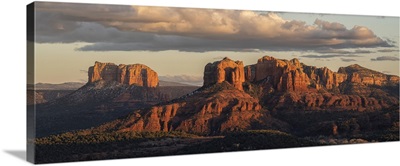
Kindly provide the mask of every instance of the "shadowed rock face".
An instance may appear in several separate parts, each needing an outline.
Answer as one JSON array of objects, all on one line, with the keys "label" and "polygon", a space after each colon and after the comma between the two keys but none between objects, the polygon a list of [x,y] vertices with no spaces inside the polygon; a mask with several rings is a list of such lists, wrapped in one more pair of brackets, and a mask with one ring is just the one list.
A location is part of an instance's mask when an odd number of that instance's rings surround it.
[{"label": "shadowed rock face", "polygon": [[302,110],[315,111],[322,111],[326,110],[331,111],[360,111],[358,112],[367,111],[375,111],[380,110],[384,108],[388,108],[394,105],[399,104],[395,97],[388,97],[384,100],[362,95],[352,95],[325,93],[318,93],[310,91],[311,92],[304,92],[298,93],[292,92],[280,95],[271,96],[266,99],[265,105],[271,106],[272,111],[273,110],[302,111]]},{"label": "shadowed rock face", "polygon": [[223,60],[214,62],[215,63],[209,63],[205,66],[204,75],[204,86],[207,86],[212,85],[217,83],[221,83],[225,81],[231,84],[236,88],[240,90],[243,90],[242,84],[245,80],[244,66],[242,61],[234,61],[228,58],[224,58]]},{"label": "shadowed rock face", "polygon": [[140,86],[147,87],[157,87],[159,82],[157,73],[150,68],[145,65],[141,64],[137,64],[127,65],[121,64],[118,66],[112,63],[107,63],[95,62],[94,66],[89,67],[88,78],[88,82],[91,83],[101,80],[108,81],[115,81],[123,84]]}]

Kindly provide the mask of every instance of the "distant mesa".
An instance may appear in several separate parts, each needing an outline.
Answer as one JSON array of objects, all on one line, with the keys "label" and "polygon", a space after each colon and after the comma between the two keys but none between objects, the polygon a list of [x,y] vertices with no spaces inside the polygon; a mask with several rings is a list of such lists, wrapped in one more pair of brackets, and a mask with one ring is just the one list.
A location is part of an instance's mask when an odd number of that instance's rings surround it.
[{"label": "distant mesa", "polygon": [[118,66],[113,63],[102,63],[96,61],[94,66],[89,67],[88,78],[88,82],[91,83],[101,80],[108,81],[115,81],[123,84],[140,86],[147,87],[158,87],[159,82],[158,78],[158,74],[153,70],[147,66],[142,64],[132,64],[128,65],[122,64],[118,65]]}]

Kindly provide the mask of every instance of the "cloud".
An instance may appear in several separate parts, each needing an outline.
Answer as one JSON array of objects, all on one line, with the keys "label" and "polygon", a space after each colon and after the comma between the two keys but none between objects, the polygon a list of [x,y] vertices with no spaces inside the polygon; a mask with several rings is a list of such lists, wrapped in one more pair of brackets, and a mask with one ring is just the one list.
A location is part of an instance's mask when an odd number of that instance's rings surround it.
[{"label": "cloud", "polygon": [[316,58],[315,61],[331,61],[331,59],[325,58]]},{"label": "cloud", "polygon": [[393,56],[382,56],[375,58],[371,59],[371,61],[399,61],[400,60],[399,57]]},{"label": "cloud", "polygon": [[315,50],[315,52],[323,54],[364,54],[375,53],[374,51],[366,50],[357,49],[353,51],[346,50],[340,49],[333,49],[329,48],[327,49],[323,49]]},{"label": "cloud", "polygon": [[331,53],[336,54],[349,54],[353,52],[345,50],[337,49],[323,49],[321,50],[316,50],[315,52],[323,54],[333,54]]},{"label": "cloud", "polygon": [[382,50],[378,50],[378,52],[399,52],[399,50],[393,49],[380,49]]},{"label": "cloud", "polygon": [[358,49],[353,52],[354,53],[365,54],[376,53],[374,51],[366,50],[362,50]]},{"label": "cloud", "polygon": [[357,60],[353,59],[342,58],[340,59],[344,62],[352,62]]},{"label": "cloud", "polygon": [[330,54],[328,55],[303,55],[300,57],[311,58],[329,58],[344,57],[362,57],[358,55],[350,55],[334,54]]},{"label": "cloud", "polygon": [[339,49],[343,48],[378,47],[393,47],[388,42],[375,35],[373,31],[364,26],[355,26],[347,29],[343,24],[335,22],[329,22],[317,19],[311,26],[302,21],[296,20],[286,20],[275,13],[259,13],[251,11],[199,9],[158,7],[83,4],[38,2],[36,6],[37,35],[36,42],[43,43],[63,43],[86,42],[91,44],[78,49],[84,51],[112,51],[116,50],[125,51],[154,51],[173,50],[197,52],[216,51],[256,51],[273,50],[277,51],[304,50],[315,50],[321,48]]},{"label": "cloud", "polygon": [[321,28],[326,30],[341,31],[345,31],[347,30],[345,26],[342,24],[334,22],[333,23],[317,19],[316,19],[314,23],[315,24],[319,26]]},{"label": "cloud", "polygon": [[202,86],[203,82],[203,77],[201,76],[183,75],[167,75],[163,76],[159,76],[159,79],[164,81],[175,82],[187,84],[199,86]]}]

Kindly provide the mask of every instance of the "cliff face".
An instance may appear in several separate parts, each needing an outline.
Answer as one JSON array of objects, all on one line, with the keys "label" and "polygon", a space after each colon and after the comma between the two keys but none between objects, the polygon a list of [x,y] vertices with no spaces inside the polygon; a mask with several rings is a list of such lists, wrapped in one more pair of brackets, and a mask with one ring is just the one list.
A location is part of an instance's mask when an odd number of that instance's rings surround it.
[{"label": "cliff face", "polygon": [[304,68],[304,72],[308,74],[307,75],[312,81],[312,87],[319,89],[323,87],[327,89],[332,89],[336,87],[339,87],[339,84],[343,82],[347,79],[347,75],[343,73],[338,73],[334,72],[329,69],[325,67],[321,68],[317,68],[314,66],[308,66],[304,65],[303,68]]},{"label": "cliff face", "polygon": [[242,84],[245,80],[244,66],[242,61],[234,61],[228,58],[224,58],[223,60],[214,62],[215,63],[209,63],[205,66],[204,75],[204,86],[207,86],[212,85],[216,83],[221,83],[225,81],[231,84],[236,88],[240,90],[243,90]]},{"label": "cliff face", "polygon": [[122,64],[118,66],[112,63],[107,63],[95,62],[94,66],[89,67],[88,74],[88,82],[91,83],[101,80],[108,81],[115,81],[123,84],[140,86],[147,87],[157,87],[159,82],[157,73],[150,68],[145,65],[139,64],[126,65]]},{"label": "cliff face", "polygon": [[338,72],[334,72],[327,68],[326,67],[318,68],[314,66],[308,66],[301,63],[296,59],[288,60],[282,60],[267,56],[259,59],[256,64],[247,66],[245,68],[245,77],[246,81],[258,83],[259,81],[270,83],[274,89],[278,91],[294,91],[298,92],[307,91],[311,88],[319,90],[321,88],[329,90],[337,88],[342,84],[346,84],[357,83],[359,85],[375,85],[379,86],[399,84],[399,76],[388,75],[362,67],[358,65],[351,65],[347,67],[343,67],[339,68]]},{"label": "cliff face", "polygon": [[252,82],[255,78],[255,65],[249,65],[244,67],[245,75],[245,81],[247,81]]},{"label": "cliff face", "polygon": [[365,85],[374,85],[381,86],[391,84],[398,84],[399,82],[399,78],[398,76],[388,75],[375,71],[368,69],[356,64],[345,67],[343,67],[339,68],[338,73],[347,74],[348,76],[347,81],[353,83],[357,83]]},{"label": "cliff face", "polygon": [[[253,67],[251,66],[246,67],[247,71],[246,74],[246,78],[250,81],[258,82],[264,80],[272,85],[272,87],[278,91],[306,91],[310,81],[306,74],[303,71],[302,66],[296,58],[290,61],[284,60],[280,60],[272,57],[266,56],[259,59],[257,63]],[[252,68],[255,68],[253,73]]]},{"label": "cliff face", "polygon": [[319,68],[302,64],[297,59],[287,60],[280,60],[268,56],[259,59],[256,64],[245,67],[245,76],[246,80],[263,88],[262,96],[264,105],[270,109],[279,110],[345,110],[368,111],[380,110],[399,103],[397,99],[398,95],[391,92],[393,90],[398,91],[399,77],[385,74],[362,67],[358,65],[352,65],[340,68],[338,72],[334,72],[325,67]]}]

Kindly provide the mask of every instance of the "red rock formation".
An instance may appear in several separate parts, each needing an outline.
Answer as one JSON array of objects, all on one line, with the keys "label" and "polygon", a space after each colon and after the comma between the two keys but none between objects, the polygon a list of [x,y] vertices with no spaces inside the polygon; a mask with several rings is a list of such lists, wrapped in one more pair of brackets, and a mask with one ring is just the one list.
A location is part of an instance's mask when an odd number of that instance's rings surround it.
[{"label": "red rock formation", "polygon": [[388,74],[387,79],[390,83],[399,84],[399,77],[398,76],[390,75],[389,75]]},{"label": "red rock formation", "polygon": [[244,67],[245,75],[245,81],[249,81],[250,82],[254,81],[255,77],[255,65],[249,65]]},{"label": "red rock formation", "polygon": [[266,79],[270,83],[271,83],[274,88],[279,91],[307,91],[310,81],[306,74],[303,71],[302,66],[296,58],[290,61],[285,60],[281,60],[273,58],[274,57],[264,56],[266,57],[260,58],[255,66],[255,77],[254,81],[258,81]]},{"label": "red rock formation", "polygon": [[323,87],[327,89],[331,89],[335,87],[338,87],[340,84],[341,83],[346,80],[347,76],[347,75],[342,73],[338,73],[334,72],[329,69],[325,67],[321,68],[317,68],[314,66],[308,66],[304,65],[303,68],[304,68],[304,72],[307,73],[308,77],[312,80],[313,84],[313,86],[317,89],[321,89],[319,88]]},{"label": "red rock formation", "polygon": [[89,77],[89,79],[88,77],[89,82],[95,82],[100,80],[111,81],[116,81],[117,79],[117,72],[118,70],[116,65],[112,63],[104,63],[98,62],[96,61],[94,66],[89,67],[88,73]]},{"label": "red rock formation", "polygon": [[274,105],[273,109],[280,110],[302,111],[307,110],[315,110],[346,111],[371,111],[380,110],[383,108],[387,108],[391,105],[394,105],[399,102],[394,97],[390,97],[385,99],[376,99],[376,98],[358,95],[347,95],[327,93],[306,92],[298,93],[293,92],[285,94],[273,96],[267,99],[267,105]]},{"label": "red rock formation", "polygon": [[102,63],[96,61],[94,66],[89,67],[88,75],[89,79],[89,83],[95,82],[101,80],[110,81],[114,81],[125,84],[130,85],[134,85],[148,87],[158,87],[158,77],[157,73],[150,68],[145,65],[140,64],[126,65],[122,64],[118,66],[112,63]]},{"label": "red rock formation", "polygon": [[266,56],[258,60],[257,64],[246,66],[245,69],[246,81],[255,82],[263,80],[271,84],[274,89],[280,91],[295,91],[299,92],[304,91],[308,91],[310,86],[316,89],[323,88],[329,90],[339,87],[342,83],[346,81],[349,83],[359,83],[365,85],[376,85],[380,86],[388,84],[399,84],[399,77],[397,76],[386,75],[382,73],[367,69],[358,65],[351,65],[347,67],[341,67],[338,72],[334,72],[327,68],[326,67],[318,68],[314,66],[308,66],[301,63],[296,59],[289,60],[282,60],[267,56]]},{"label": "red rock formation", "polygon": [[[204,73],[204,87],[187,95],[164,104],[155,105],[149,108],[136,111],[127,117],[118,119],[97,128],[96,130],[106,131],[183,131],[192,133],[211,134],[218,134],[229,131],[263,128],[269,119],[266,108],[272,111],[373,111],[385,109],[399,104],[398,97],[389,94],[387,89],[372,89],[364,84],[372,80],[365,79],[371,76],[371,72],[364,70],[355,71],[350,68],[341,68],[338,73],[332,71],[327,68],[318,68],[301,64],[297,59],[289,60],[281,60],[270,57],[263,57],[254,65],[243,67],[243,63],[239,61],[233,61],[227,58],[216,62],[207,64]],[[120,81],[129,84],[130,82],[125,78],[138,82],[129,75],[138,75],[134,67],[130,68],[120,65],[120,74]],[[329,132],[338,135],[338,128],[334,123],[328,122]],[[398,81],[398,77],[385,75],[385,80],[380,83],[391,81]],[[242,84],[245,80],[250,82],[247,87],[243,90]],[[373,77],[372,81],[377,82],[376,72]],[[124,94],[121,98],[131,98]],[[258,100],[262,100],[262,106]],[[314,84],[315,88],[309,86]]]},{"label": "red rock formation", "polygon": [[208,134],[217,133],[239,129],[249,129],[253,120],[255,120],[264,116],[259,105],[258,100],[253,98],[246,93],[237,89],[217,91],[219,92],[210,96],[208,91],[201,92],[177,102],[158,106],[153,106],[147,110],[137,111],[124,119],[114,121],[98,128],[102,129],[122,131],[183,131],[187,132]]},{"label": "red rock formation", "polygon": [[348,78],[349,82],[354,83],[361,83],[362,82],[360,77],[358,73],[352,73]]},{"label": "red rock formation", "polygon": [[209,63],[205,66],[204,75],[204,86],[207,86],[212,85],[216,83],[221,83],[225,81],[231,84],[236,88],[240,90],[243,90],[242,84],[245,80],[244,68],[243,63],[242,61],[234,61],[228,58],[224,58],[223,60],[214,62],[215,63]]},{"label": "red rock formation", "polygon": [[348,82],[357,83],[359,83],[365,85],[375,85],[380,86],[390,84],[398,84],[399,82],[399,77],[397,76],[390,75],[386,75],[382,73],[368,69],[356,64],[355,64],[348,66],[339,68],[338,73],[348,74],[347,75],[349,76],[347,78]]}]

